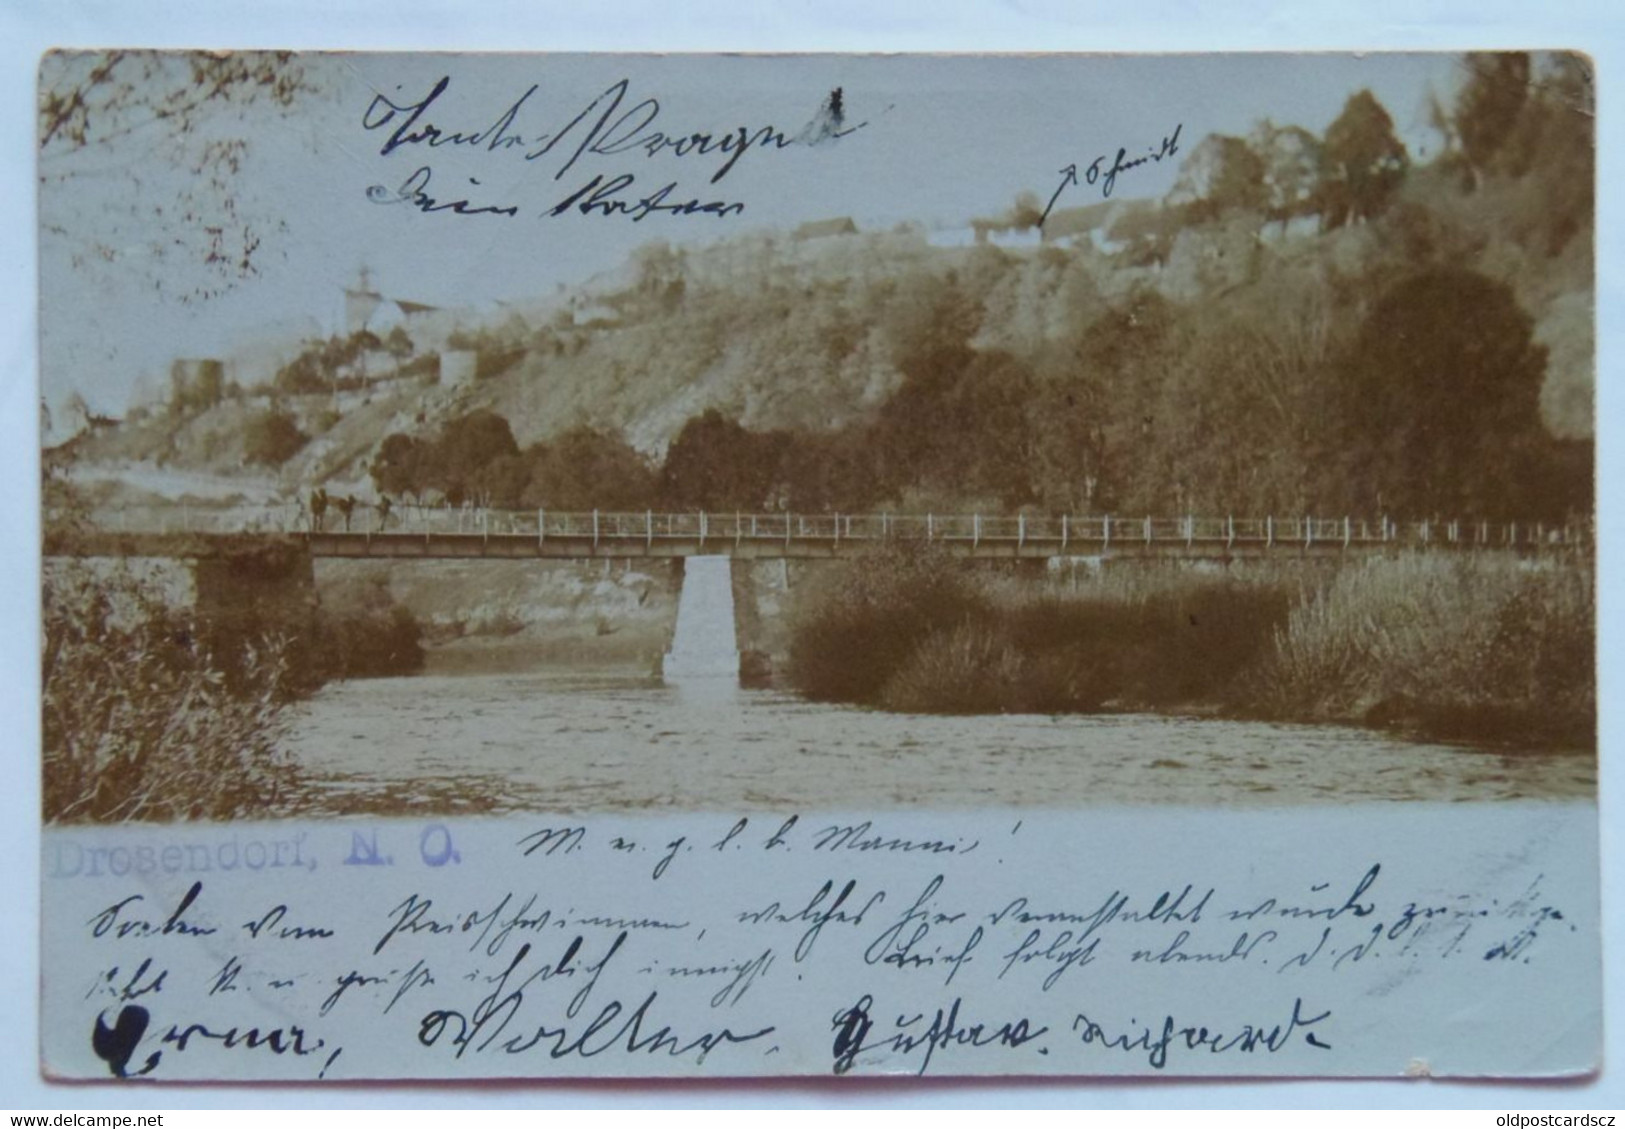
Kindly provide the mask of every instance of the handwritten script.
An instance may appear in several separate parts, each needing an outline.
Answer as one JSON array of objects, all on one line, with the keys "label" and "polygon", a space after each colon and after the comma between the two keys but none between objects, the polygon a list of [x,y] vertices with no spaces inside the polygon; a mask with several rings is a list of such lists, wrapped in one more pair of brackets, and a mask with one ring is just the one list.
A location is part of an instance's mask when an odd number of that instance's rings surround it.
[{"label": "handwritten script", "polygon": [[[447,105],[455,100],[450,76],[443,76],[422,94],[405,91],[375,94],[360,117],[361,128],[378,139],[378,156],[415,160],[412,170],[392,186],[377,183],[367,189],[368,200],[381,205],[403,205],[427,214],[511,219],[527,212],[544,217],[580,216],[641,221],[653,216],[725,218],[743,213],[746,205],[708,187],[704,196],[691,193],[659,171],[670,164],[697,167],[709,187],[720,184],[750,153],[762,158],[791,148],[831,145],[865,127],[868,122],[848,122],[843,89],[833,89],[799,130],[768,123],[671,123],[659,97],[633,97],[630,79],[621,78],[582,103],[546,106],[535,83],[498,111]],[[461,157],[516,160],[539,171],[544,182],[570,182],[539,204],[496,198],[478,176],[438,177],[431,159],[439,150],[454,151]],[[633,159],[638,163],[631,172],[622,166]]]},{"label": "handwritten script", "polygon": [[[1438,855],[1423,863],[1411,849],[1425,817],[1402,810],[1231,814],[1259,841],[1320,843],[1308,851],[1216,852],[1177,811],[1068,817],[759,815],[149,829],[50,829],[45,836],[46,1059],[67,1077],[285,1079],[484,1076],[915,1073],[1339,1074],[1401,1071],[1417,1047],[1439,1054],[1451,1015],[1471,1011],[1478,1031],[1516,1015],[1520,1047],[1549,1045],[1529,1032],[1586,1029],[1579,983],[1595,977],[1595,912],[1561,868],[1584,865],[1584,827],[1550,805],[1506,812],[1426,813],[1442,830]],[[1473,822],[1493,815],[1503,855],[1474,846]],[[1492,1042],[1460,1048],[1463,1070],[1501,1053]],[[1388,830],[1376,836],[1360,822],[1379,816]]]},{"label": "handwritten script", "polygon": [[1183,124],[1178,124],[1155,145],[1146,147],[1141,153],[1131,156],[1128,147],[1119,147],[1113,155],[1100,155],[1085,165],[1074,162],[1059,170],[1061,180],[1048,201],[1038,222],[1040,229],[1065,191],[1082,183],[1091,188],[1098,187],[1102,199],[1109,199],[1112,195],[1120,175],[1146,165],[1157,164],[1174,157],[1180,152],[1179,142]]}]

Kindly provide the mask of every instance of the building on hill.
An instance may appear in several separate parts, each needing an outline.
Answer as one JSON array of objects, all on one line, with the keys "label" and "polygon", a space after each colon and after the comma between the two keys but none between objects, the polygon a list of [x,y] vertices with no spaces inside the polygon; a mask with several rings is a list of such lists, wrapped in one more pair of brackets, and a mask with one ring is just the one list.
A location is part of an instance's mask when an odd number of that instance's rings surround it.
[{"label": "building on hill", "polygon": [[477,379],[480,359],[478,351],[474,349],[449,349],[442,352],[439,359],[439,380],[442,385],[450,387],[470,385]]},{"label": "building on hill", "polygon": [[1019,227],[990,225],[984,228],[978,228],[978,243],[1008,249],[1026,249],[1040,246],[1043,240],[1043,232],[1036,226]]},{"label": "building on hill", "polygon": [[1044,243],[1059,247],[1071,247],[1095,241],[1096,235],[1108,227],[1118,203],[1110,201],[1103,201],[1083,206],[1053,209],[1042,225],[1042,239]]},{"label": "building on hill", "polygon": [[344,289],[344,331],[347,336],[367,330],[381,337],[397,325],[407,325],[410,333],[410,324],[426,315],[437,312],[440,308],[433,305],[386,296],[372,285],[368,268],[362,267],[359,273],[357,285]]},{"label": "building on hill", "polygon": [[835,218],[802,223],[792,231],[792,240],[805,240],[857,234],[858,229],[854,221],[849,217]]},{"label": "building on hill", "polygon": [[42,397],[41,404],[41,439],[43,449],[62,448],[89,432],[116,428],[121,421],[117,418],[98,412],[91,408],[81,393],[75,391],[68,394],[53,413]]},{"label": "building on hill", "polygon": [[926,236],[928,245],[939,248],[956,248],[973,246],[977,241],[977,232],[967,225],[961,227],[932,229]]},{"label": "building on hill", "polygon": [[1254,217],[1237,215],[1223,221],[1181,229],[1175,238],[1157,287],[1166,295],[1179,300],[1187,300],[1257,279],[1260,268],[1260,233]]},{"label": "building on hill", "polygon": [[257,328],[255,332],[238,337],[222,358],[227,381],[245,389],[270,385],[279,370],[290,363],[313,342],[325,337],[320,321],[315,316],[303,315],[268,323]]},{"label": "building on hill", "polygon": [[1284,221],[1270,220],[1263,223],[1260,229],[1260,239],[1267,244],[1277,244],[1315,237],[1320,234],[1322,221],[1320,214],[1316,213],[1292,216]]},{"label": "building on hill", "polygon": [[179,358],[172,363],[170,377],[170,406],[178,410],[200,411],[218,405],[225,395],[224,363],[219,358]]}]

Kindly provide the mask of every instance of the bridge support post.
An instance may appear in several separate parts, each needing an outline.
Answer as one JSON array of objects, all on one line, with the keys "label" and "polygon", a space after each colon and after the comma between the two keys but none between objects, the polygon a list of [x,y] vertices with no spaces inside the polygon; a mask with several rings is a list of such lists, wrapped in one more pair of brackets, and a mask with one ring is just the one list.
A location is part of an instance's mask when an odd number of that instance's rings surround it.
[{"label": "bridge support post", "polygon": [[599,513],[597,509],[592,510],[592,532],[594,553],[598,550],[600,536]]},{"label": "bridge support post", "polygon": [[1351,525],[1351,520],[1347,515],[1344,520],[1343,547],[1346,550],[1350,546],[1352,530]]},{"label": "bridge support post", "polygon": [[927,519],[927,538],[928,542],[934,539],[934,515],[928,512]]},{"label": "bridge support post", "polygon": [[1111,518],[1109,514],[1102,517],[1102,548],[1104,552],[1110,548],[1111,538]]},{"label": "bridge support post", "polygon": [[1227,515],[1226,522],[1226,549],[1228,553],[1233,548],[1235,536],[1234,523],[1233,515]]},{"label": "bridge support post", "polygon": [[1310,516],[1303,519],[1305,535],[1305,549],[1312,548],[1314,529],[1313,520]]},{"label": "bridge support post", "polygon": [[979,546],[981,527],[980,514],[973,514],[973,550]]},{"label": "bridge support post", "polygon": [[652,529],[652,510],[646,510],[646,552],[652,551],[653,530]]},{"label": "bridge support post", "polygon": [[1267,516],[1265,520],[1266,530],[1266,549],[1272,548],[1274,543],[1274,537],[1273,516]]},{"label": "bridge support post", "polygon": [[1061,548],[1064,554],[1068,544],[1068,530],[1069,515],[1063,514],[1061,521]]},{"label": "bridge support post", "polygon": [[705,544],[707,533],[707,514],[702,510],[699,514],[699,544],[702,551]]},{"label": "bridge support post", "polygon": [[538,549],[545,545],[545,508],[539,508],[537,512],[538,518]]}]

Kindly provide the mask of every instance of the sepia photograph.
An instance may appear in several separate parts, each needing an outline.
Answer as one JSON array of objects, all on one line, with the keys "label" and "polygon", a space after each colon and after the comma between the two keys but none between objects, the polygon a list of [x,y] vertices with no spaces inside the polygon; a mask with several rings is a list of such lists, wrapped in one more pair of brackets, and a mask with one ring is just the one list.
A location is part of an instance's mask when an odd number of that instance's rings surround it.
[{"label": "sepia photograph", "polygon": [[[1038,89],[988,90],[984,61],[933,62],[963,84],[915,123],[891,77],[921,64],[849,57],[820,64],[846,81],[731,132],[698,130],[608,62],[489,63],[521,77],[476,90],[437,61],[290,54],[102,52],[52,54],[41,69],[44,575],[44,819],[53,823],[524,811],[1146,803],[1244,804],[1589,797],[1594,789],[1592,73],[1578,54],[1027,60]],[[1013,102],[1158,76],[1201,94],[1200,109],[1136,107],[1088,150],[1055,125],[952,169],[896,168],[891,133],[950,128]],[[784,193],[826,154],[866,170],[829,191]],[[552,94],[560,68],[604,72],[577,106]]]},{"label": "sepia photograph", "polygon": [[1597,1071],[1601,1052],[1597,668],[1595,70],[1579,51],[1132,55],[517,55],[100,49],[49,51],[38,69],[42,1070],[51,1079],[220,1081],[855,1075],[1571,1078]]}]

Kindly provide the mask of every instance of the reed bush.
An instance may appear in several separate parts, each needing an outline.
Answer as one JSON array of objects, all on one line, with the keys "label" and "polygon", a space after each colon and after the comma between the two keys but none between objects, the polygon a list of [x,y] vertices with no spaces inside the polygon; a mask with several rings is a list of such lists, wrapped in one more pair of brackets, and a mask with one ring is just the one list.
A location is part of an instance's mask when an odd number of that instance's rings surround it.
[{"label": "reed bush", "polygon": [[812,582],[798,598],[791,618],[790,681],[803,695],[814,700],[879,705],[888,683],[930,635],[987,617],[989,606],[962,562],[927,542],[892,541],[846,566]]},{"label": "reed bush", "polygon": [[1085,712],[1178,705],[1211,706],[1226,700],[1238,672],[1268,650],[1276,626],[1284,622],[1291,605],[1290,589],[1282,582],[1246,582],[1176,570],[1126,570],[1096,579],[1077,591],[1005,577],[977,578],[939,549],[887,550],[800,595],[792,636],[792,681],[807,697],[929,712]]},{"label": "reed bush", "polygon": [[314,636],[318,644],[318,674],[322,680],[408,675],[422,670],[425,660],[422,626],[410,610],[397,601],[390,589],[387,573],[379,572],[323,586],[321,606],[315,617]]},{"label": "reed bush", "polygon": [[276,745],[288,686],[285,645],[275,637],[247,640],[230,656],[211,649],[209,628],[130,576],[105,576],[81,566],[47,571],[44,589],[43,716],[43,817],[52,822],[211,819],[278,814],[299,784],[297,768]]},{"label": "reed bush", "polygon": [[971,714],[1001,712],[1024,712],[1021,708],[1032,686],[1028,664],[999,627],[986,622],[968,621],[926,635],[883,686],[878,703],[890,711],[953,714]]},{"label": "reed bush", "polygon": [[1571,562],[1528,562],[1496,557],[1454,557],[1418,554],[1347,568],[1296,608],[1251,682],[1258,704],[1268,714],[1291,719],[1356,721],[1419,729],[1439,736],[1481,739],[1544,737],[1578,744],[1595,738],[1594,648],[1595,606],[1591,568]]},{"label": "reed bush", "polygon": [[1151,574],[1143,585],[1119,579],[1106,586],[1074,592],[1053,592],[1001,602],[1001,611],[1015,645],[1025,654],[1047,657],[1045,669],[1066,673],[1070,683],[1065,688],[1052,686],[1035,697],[1065,709],[1128,708],[1229,703],[1237,676],[1269,649],[1275,627],[1284,622],[1293,602],[1290,588],[1283,582],[1245,582],[1187,572],[1178,580]]},{"label": "reed bush", "polygon": [[1434,737],[1582,745],[1595,740],[1594,647],[1595,600],[1590,566],[1566,560],[1522,561],[1506,557],[1418,554],[1350,563],[1334,570],[1288,563],[1231,575],[1139,566],[1106,571],[1074,586],[972,572],[933,546],[890,547],[799,593],[792,631],[792,683],[807,696],[905,711],[944,713],[1193,710],[1278,719],[1394,726]]}]

